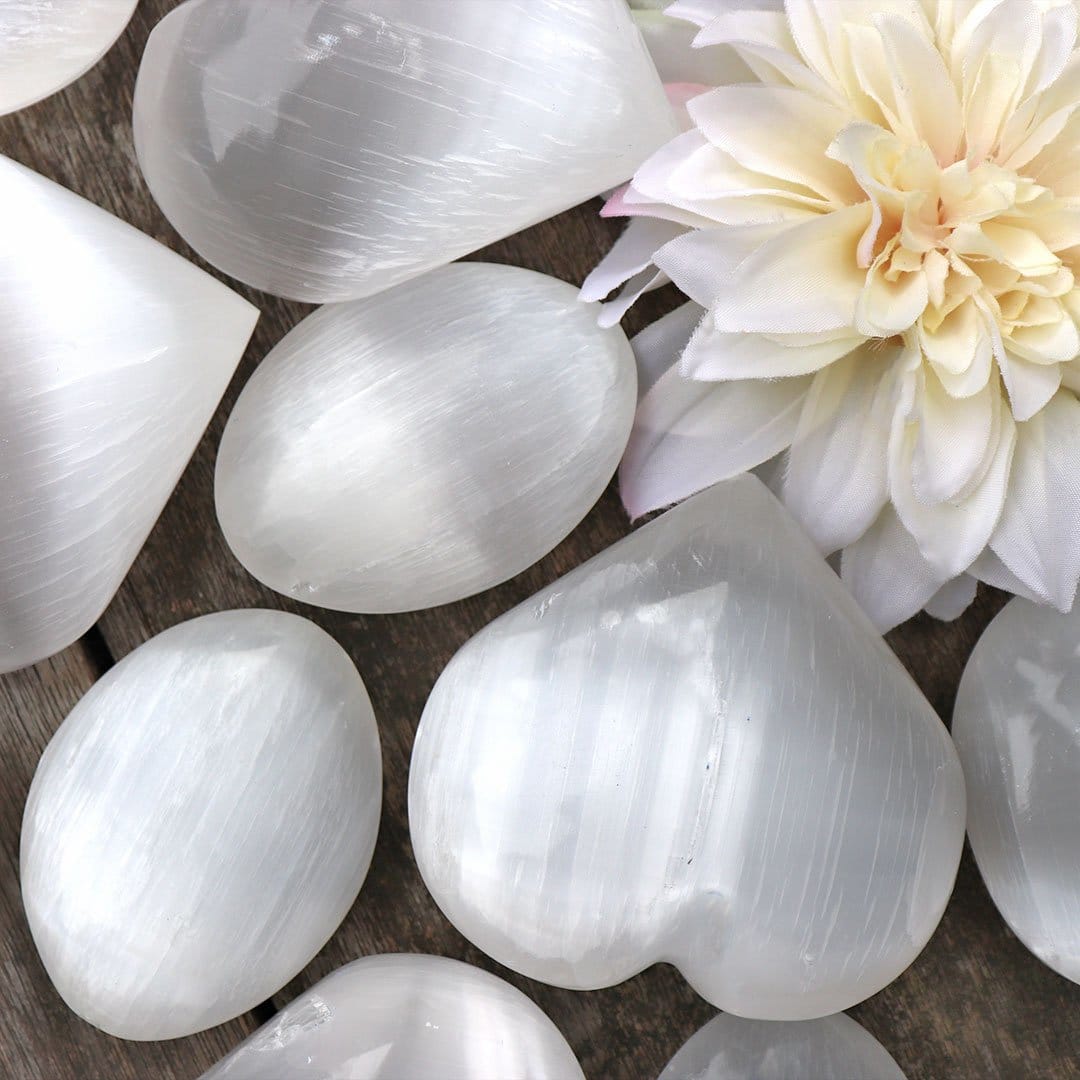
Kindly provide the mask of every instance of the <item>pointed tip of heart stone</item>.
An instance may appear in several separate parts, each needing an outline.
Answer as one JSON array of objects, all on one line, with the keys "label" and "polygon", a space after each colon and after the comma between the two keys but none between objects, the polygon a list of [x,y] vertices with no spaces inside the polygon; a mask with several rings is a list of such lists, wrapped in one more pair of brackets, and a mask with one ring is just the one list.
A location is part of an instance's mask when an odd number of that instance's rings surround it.
[{"label": "pointed tip of heart stone", "polygon": [[623,0],[554,3],[549,0],[469,0],[418,4],[410,0],[326,0],[268,4],[261,0],[189,0],[168,14],[149,37],[133,100],[138,160],[154,197],[177,230],[208,261],[238,279],[277,295],[318,303],[366,297],[565,210],[628,179],[646,158],[677,133],[664,90]]},{"label": "pointed tip of heart stone", "polygon": [[900,664],[788,514],[758,480],[747,476],[708,489],[640,529],[490,625],[462,648],[439,679],[425,708],[413,755],[409,791],[411,833],[419,868],[436,901],[458,929],[495,959],[535,979],[581,989],[612,985],[663,959],[676,964],[700,993],[720,1008],[761,1019],[806,1019],[842,1010],[875,992],[899,975],[922,949],[940,919],[955,879],[964,831],[964,783],[948,733]]}]

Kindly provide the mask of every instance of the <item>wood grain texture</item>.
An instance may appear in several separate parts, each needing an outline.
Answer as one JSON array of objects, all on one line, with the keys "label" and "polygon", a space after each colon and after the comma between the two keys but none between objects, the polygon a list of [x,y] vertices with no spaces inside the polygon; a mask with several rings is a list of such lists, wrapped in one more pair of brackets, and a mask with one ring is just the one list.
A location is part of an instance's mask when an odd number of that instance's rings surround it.
[{"label": "wood grain texture", "polygon": [[[256,363],[309,309],[242,289],[264,312],[254,340],[221,408],[125,585],[99,625],[108,648],[117,659],[165,627],[202,613],[242,606],[274,607],[307,615],[333,634],[353,656],[371,692],[382,734],[386,782],[382,829],[370,876],[354,909],[334,938],[306,970],[274,999],[278,1005],[349,959],[379,951],[424,951],[458,957],[496,972],[529,993],[563,1030],[591,1079],[655,1077],[685,1039],[714,1013],[671,968],[657,967],[618,987],[585,995],[542,986],[508,972],[476,952],[441,916],[420,881],[410,850],[406,814],[407,771],[412,740],[429,688],[453,652],[485,623],[625,534],[630,528],[612,490],[578,529],[549,556],[510,583],[455,605],[410,615],[365,617],[324,612],[290,602],[258,585],[232,558],[216,526],[212,490],[215,451],[228,411]],[[969,856],[965,856],[954,898],[937,935],[906,975],[851,1013],[888,1047],[911,1080],[1080,1076],[1080,989],[1050,971],[1023,948],[996,914]],[[123,1044],[94,1031],[66,1013],[37,962],[21,919],[16,875],[18,820],[32,767],[46,736],[95,675],[79,649],[0,682],[5,772],[0,792],[4,845],[2,996],[9,1021],[0,1031],[0,1075],[55,1080],[137,1076],[194,1076],[256,1021],[251,1017],[197,1039],[152,1046]],[[138,60],[151,25],[174,5],[173,0],[143,0],[128,32],[100,66],[69,90],[31,109],[0,120],[0,150],[84,195],[186,255],[193,255],[158,213],[138,174],[130,136],[130,102]],[[889,635],[890,643],[941,714],[948,717],[963,665],[982,629],[1003,601],[986,590],[962,620],[946,626],[922,616]],[[619,225],[599,220],[595,204],[565,214],[482,252],[489,260],[520,264],[578,284],[618,234]],[[670,288],[648,296],[626,322],[632,333],[679,301]]]}]

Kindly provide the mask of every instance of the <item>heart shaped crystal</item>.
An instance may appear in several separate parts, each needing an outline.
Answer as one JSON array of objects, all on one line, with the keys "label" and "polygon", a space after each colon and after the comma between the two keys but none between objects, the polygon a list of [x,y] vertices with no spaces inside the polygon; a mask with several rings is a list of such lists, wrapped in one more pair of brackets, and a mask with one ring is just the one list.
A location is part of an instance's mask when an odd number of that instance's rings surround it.
[{"label": "heart shaped crystal", "polygon": [[1037,957],[1065,977],[1080,984],[1080,838],[1080,606],[1067,615],[1017,597],[988,626],[969,659],[958,693],[952,731],[966,778],[970,802],[968,833],[973,853],[994,903],[1017,936]]},{"label": "heart shaped crystal", "polygon": [[842,1014],[807,1021],[791,1022],[754,1021],[726,1014],[716,1017],[697,1032],[680,1050],[661,1074],[659,1080],[827,1080],[905,1080],[903,1073],[882,1045],[855,1021]]},{"label": "heart shaped crystal", "polygon": [[270,588],[310,603],[352,612],[391,612],[429,607],[473,594],[517,574],[553,548],[582,518],[610,481],[627,440],[634,415],[636,378],[633,353],[621,329],[599,329],[592,305],[581,305],[574,287],[544,275],[513,267],[470,263],[447,266],[371,299],[325,307],[308,318],[271,352],[243,391],[228,424],[218,455],[216,486],[218,515],[227,540],[241,562]]},{"label": "heart shaped crystal", "polygon": [[373,712],[361,678],[343,650],[314,624],[287,613],[253,610],[214,614],[175,626],[141,646],[105,675],[77,705],[48,745],[31,786],[22,831],[21,881],[30,928],[48,973],[65,1001],[80,1016],[115,1036],[143,1040],[180,1037],[221,1023],[264,1001],[298,972],[324,944],[351,906],[366,874],[375,844],[381,805],[381,758]]},{"label": "heart shaped crystal", "polygon": [[627,179],[646,158],[676,133],[672,112],[624,0],[229,0],[189,0],[165,17],[149,38],[136,86],[134,120],[138,159],[154,196],[170,221],[199,253],[233,277],[279,295],[316,302],[366,297],[566,209]]},{"label": "heart shaped crystal", "polygon": [[69,84],[94,66],[124,30],[135,8],[137,0],[64,0],[60,3],[43,0],[4,0],[0,5],[0,114],[11,112],[34,103]]},{"label": "heart shaped crystal", "polygon": [[259,314],[250,304],[190,263],[104,211],[6,158],[0,158],[0,340],[3,344],[0,389],[0,673],[31,664],[69,645],[92,625],[110,601],[171,493],[234,371]]},{"label": "heart shaped crystal", "polygon": [[493,623],[464,646],[440,677],[425,708],[413,755],[409,794],[412,839],[419,867],[433,896],[456,927],[493,958],[531,977],[582,990],[616,984],[658,960],[675,963],[703,996],[725,1010],[760,1019],[804,1019],[839,1011],[884,987],[916,957],[938,922],[954,883],[965,825],[962,774],[947,732],[899,663],[805,536],[759,480],[746,475],[703,492],[623,540]]},{"label": "heart shaped crystal", "polygon": [[445,957],[394,954],[365,957],[336,970],[287,1006],[278,1015],[205,1075],[202,1080],[269,1080],[273,1078],[333,1080],[512,1080],[583,1080],[581,1069],[561,1034],[538,1006],[511,985],[480,969]]}]

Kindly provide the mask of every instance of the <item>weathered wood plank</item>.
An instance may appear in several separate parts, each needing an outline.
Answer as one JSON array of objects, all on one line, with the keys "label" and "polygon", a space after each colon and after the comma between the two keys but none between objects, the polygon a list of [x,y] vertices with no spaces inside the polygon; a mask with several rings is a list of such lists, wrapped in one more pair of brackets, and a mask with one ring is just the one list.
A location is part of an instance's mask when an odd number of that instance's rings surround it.
[{"label": "weathered wood plank", "polygon": [[19,841],[24,801],[41,751],[61,721],[98,676],[84,647],[78,645],[32,669],[0,677],[0,837],[3,847],[0,869],[0,999],[4,1024],[0,1025],[0,1076],[14,1080],[143,1080],[151,1076],[168,1080],[186,1080],[203,1070],[258,1024],[250,1016],[199,1036],[162,1044],[122,1042],[99,1031],[70,1012],[52,986],[38,956],[24,916],[18,876]]},{"label": "weathered wood plank", "polygon": [[[428,690],[457,646],[497,615],[624,534],[629,528],[612,491],[559,549],[512,582],[478,597],[434,611],[391,617],[349,616],[302,607],[263,589],[234,562],[216,526],[212,493],[214,452],[229,408],[254,365],[308,309],[241,289],[265,311],[239,375],[126,584],[101,623],[102,634],[117,657],[181,619],[234,606],[269,606],[303,613],[330,631],[351,652],[371,691],[382,731],[386,777],[383,825],[371,875],[352,914],[318,958],[276,999],[279,1004],[342,962],[375,951],[427,951],[460,957],[498,972],[529,992],[563,1029],[591,1078],[649,1078],[712,1012],[670,968],[654,968],[620,987],[580,995],[525,981],[480,956],[443,918],[422,886],[409,847],[405,797],[410,746]],[[953,901],[936,937],[908,974],[853,1012],[893,1053],[910,1078],[1059,1077],[1080,1076],[1080,989],[1046,969],[1014,939],[995,912],[969,857],[965,859]],[[130,138],[130,99],[138,57],[150,27],[175,0],[143,0],[131,28],[104,64],[63,95],[0,122],[0,145],[6,153],[71,187],[191,257],[157,211],[138,175]],[[49,1078],[133,1075],[135,1057],[118,1057],[110,1071],[86,1071],[120,1046],[67,1015],[32,960],[16,965],[11,946],[4,952],[5,994],[20,1001],[19,1027],[0,1033],[0,1061],[28,1068],[26,1046],[47,1055]],[[965,658],[1001,599],[988,591],[964,618],[948,627],[923,617],[890,635],[890,642],[938,710],[947,717]],[[618,233],[618,225],[596,219],[594,206],[574,211],[493,247],[487,258],[528,266],[578,283]],[[58,691],[49,665],[0,684],[17,715],[45,708],[53,725],[86,684],[84,675]],[[0,787],[5,825],[5,902],[15,893],[10,807],[19,809],[38,744],[31,750],[14,723],[5,729],[7,761],[29,756]],[[227,1046],[237,1032],[220,1030],[203,1039],[145,1048],[156,1056],[140,1075],[192,1075],[196,1053]],[[631,318],[635,330],[678,302],[669,289],[647,298]],[[35,1017],[45,1033],[34,1043],[27,1038]]]}]

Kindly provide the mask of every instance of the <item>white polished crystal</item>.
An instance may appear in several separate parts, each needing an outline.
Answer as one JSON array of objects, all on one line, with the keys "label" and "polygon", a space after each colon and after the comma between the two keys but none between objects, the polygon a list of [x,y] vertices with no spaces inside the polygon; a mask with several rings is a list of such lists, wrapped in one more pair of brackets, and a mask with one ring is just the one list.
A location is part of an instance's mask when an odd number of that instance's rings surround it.
[{"label": "white polished crystal", "polygon": [[1080,621],[1080,605],[1068,616],[1017,597],[990,624],[973,651],[958,691],[952,729],[965,774],[970,802],[968,836],[982,876],[999,911],[1023,943],[1048,966],[1080,984]]},{"label": "white polished crystal", "polygon": [[728,1014],[719,1015],[698,1031],[680,1050],[660,1075],[659,1080],[905,1080],[903,1073],[884,1047],[857,1023],[842,1013],[815,1020],[788,1022],[747,1020]]},{"label": "white polished crystal", "polygon": [[34,103],[71,83],[96,64],[124,30],[136,6],[137,0],[0,0],[0,114],[11,112]]},{"label": "white polished crystal", "polygon": [[205,1075],[202,1080],[583,1080],[582,1071],[560,1032],[536,1004],[508,983],[476,967],[446,958],[426,955],[393,954],[367,957],[340,968],[300,996]]},{"label": "white polished crystal", "polygon": [[64,648],[92,626],[117,589],[179,478],[237,365],[258,316],[255,308],[201,270],[106,212],[10,160],[0,157],[0,592],[0,673],[30,664]]},{"label": "white polished crystal", "polygon": [[24,816],[21,855],[22,890],[29,924],[46,969],[63,998],[76,1013],[111,1034],[130,1039],[163,1039],[186,1035],[223,1022],[263,1001],[295,975],[325,943],[350,908],[366,875],[375,843],[381,804],[381,758],[374,717],[363,682],[345,652],[314,624],[287,613],[253,610],[213,614],[173,627],[137,649],[103,677],[72,711],[48,746],[35,775]]},{"label": "white polished crystal", "polygon": [[623,452],[633,419],[637,388],[633,353],[622,330],[598,328],[593,306],[580,303],[576,288],[547,276],[515,267],[465,263],[444,267],[373,298],[325,307],[305,320],[273,350],[245,388],[227,425],[217,462],[216,494],[219,519],[233,552],[253,575],[278,592],[321,606],[355,612],[389,612],[424,608],[466,597],[515,575],[549,551],[579,522],[605,488]]},{"label": "white polished crystal", "polygon": [[134,125],[138,159],[154,196],[173,225],[200,254],[234,277],[272,293],[317,303],[366,297],[566,209],[629,178],[645,159],[675,134],[672,111],[623,0],[190,0],[162,20],[148,41],[135,93]]},{"label": "white polished crystal", "polygon": [[965,827],[962,774],[948,734],[900,664],[794,522],[757,478],[744,476],[705,491],[647,525],[491,624],[462,648],[439,679],[425,708],[413,755],[408,794],[412,840],[420,870],[437,903],[460,931],[495,959],[531,977],[577,989],[614,985],[658,960],[674,963],[705,998],[727,1011],[760,1019],[804,1019],[836,1012],[876,992],[907,968],[934,930],[953,887]]}]

